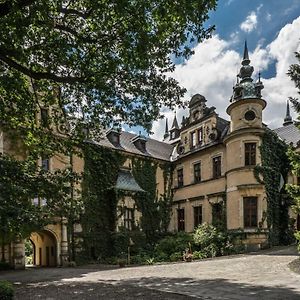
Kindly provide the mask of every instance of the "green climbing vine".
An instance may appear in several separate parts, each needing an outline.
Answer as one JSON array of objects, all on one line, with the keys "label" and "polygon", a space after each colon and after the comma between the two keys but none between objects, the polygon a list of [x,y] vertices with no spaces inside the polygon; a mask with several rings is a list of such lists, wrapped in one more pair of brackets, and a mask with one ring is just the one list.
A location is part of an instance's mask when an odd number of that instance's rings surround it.
[{"label": "green climbing vine", "polygon": [[83,230],[83,236],[82,234],[84,255],[89,258],[94,259],[112,256],[113,252],[113,244],[112,235],[116,227],[116,218],[118,198],[117,192],[115,188],[118,172],[126,159],[120,152],[114,151],[103,147],[99,147],[89,144],[84,147],[85,165],[83,179],[83,194],[84,212],[81,222]]},{"label": "green climbing vine", "polygon": [[[139,225],[148,242],[152,246],[162,233],[166,232],[169,225],[172,201],[172,168],[170,163],[159,163],[147,158],[139,158],[135,157],[131,158],[132,166],[132,174],[144,192],[129,194],[125,192],[116,191],[115,187],[118,174],[118,172],[124,163],[129,157],[120,152],[90,144],[85,146],[84,151],[85,166],[83,178],[83,194],[84,212],[81,219],[82,229],[82,257],[86,257],[90,259],[103,259],[120,254],[118,249],[122,248],[127,249],[128,238],[121,239],[126,245],[119,245],[120,241],[120,236],[128,236],[132,238],[136,235],[133,233],[128,235],[126,228],[121,228],[119,233],[115,233],[117,222],[118,204],[124,195],[130,196],[134,199],[136,209],[141,212],[141,219]],[[163,193],[159,194],[157,188],[157,171],[159,167],[162,171],[164,180]],[[134,240],[134,244],[138,243],[138,241]]]},{"label": "green climbing vine", "polygon": [[[141,223],[141,227],[146,236],[147,240],[152,244],[159,238],[160,234],[166,232],[170,221],[171,210],[173,195],[171,187],[172,187],[172,167],[169,163],[161,164],[148,159],[133,158],[132,163],[132,170],[137,182],[146,193],[137,193],[134,197],[138,210],[142,212]],[[164,185],[163,193],[158,195],[157,186],[157,169],[159,168],[163,171]]]},{"label": "green climbing vine", "polygon": [[287,145],[281,140],[278,137],[275,133],[268,129],[267,129],[262,138],[262,143],[260,147],[261,161],[262,161],[260,166],[256,166],[254,170],[254,175],[258,182],[265,185],[267,205],[266,218],[269,235],[268,237],[270,245],[286,244],[290,242],[289,225],[289,217],[288,213],[289,203],[289,199],[286,194],[284,186],[280,186],[281,178],[287,183],[287,178],[290,167],[289,161],[287,155]]}]

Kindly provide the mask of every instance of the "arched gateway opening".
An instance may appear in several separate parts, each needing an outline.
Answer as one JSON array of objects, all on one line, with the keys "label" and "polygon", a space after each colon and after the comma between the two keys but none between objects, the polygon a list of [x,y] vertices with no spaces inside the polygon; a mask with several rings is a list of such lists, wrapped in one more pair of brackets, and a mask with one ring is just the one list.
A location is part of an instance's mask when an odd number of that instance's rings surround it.
[{"label": "arched gateway opening", "polygon": [[51,231],[47,230],[43,230],[39,232],[33,232],[30,236],[30,238],[29,238],[33,245],[32,261],[33,265],[44,267],[53,267],[57,266],[57,239],[56,237]]}]

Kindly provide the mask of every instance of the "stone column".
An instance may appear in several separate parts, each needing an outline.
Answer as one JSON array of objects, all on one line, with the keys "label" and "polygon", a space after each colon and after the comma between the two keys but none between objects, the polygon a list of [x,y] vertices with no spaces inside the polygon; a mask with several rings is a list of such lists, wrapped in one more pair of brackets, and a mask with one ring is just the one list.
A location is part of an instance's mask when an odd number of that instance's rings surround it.
[{"label": "stone column", "polygon": [[68,262],[69,257],[68,256],[68,248],[67,233],[67,229],[66,222],[67,224],[66,218],[62,218],[61,221],[61,256],[61,265],[66,265]]},{"label": "stone column", "polygon": [[13,265],[14,269],[25,269],[25,247],[24,240],[20,239],[22,238],[17,238],[13,244]]}]

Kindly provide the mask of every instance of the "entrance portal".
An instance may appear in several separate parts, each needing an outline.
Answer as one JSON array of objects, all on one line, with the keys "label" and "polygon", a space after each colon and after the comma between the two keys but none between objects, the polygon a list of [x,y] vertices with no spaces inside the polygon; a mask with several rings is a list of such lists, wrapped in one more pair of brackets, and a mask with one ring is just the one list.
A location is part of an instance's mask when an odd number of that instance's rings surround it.
[{"label": "entrance portal", "polygon": [[57,265],[57,242],[56,238],[54,234],[47,230],[43,230],[43,231],[31,233],[30,240],[33,244],[33,264],[37,266],[50,267],[58,266]]}]

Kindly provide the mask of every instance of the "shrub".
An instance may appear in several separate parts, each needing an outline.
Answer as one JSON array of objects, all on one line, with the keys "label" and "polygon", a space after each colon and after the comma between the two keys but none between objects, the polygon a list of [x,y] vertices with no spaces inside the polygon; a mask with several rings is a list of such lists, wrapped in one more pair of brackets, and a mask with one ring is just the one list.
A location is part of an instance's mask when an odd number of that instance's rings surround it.
[{"label": "shrub", "polygon": [[128,247],[130,243],[130,239],[133,243],[130,247],[130,251],[132,255],[135,255],[139,253],[142,249],[146,249],[147,248],[147,244],[145,234],[139,230],[130,231],[124,228],[121,228],[120,231],[113,234],[114,251],[117,256],[118,256],[123,252],[127,253],[128,251]]},{"label": "shrub", "polygon": [[187,233],[181,232],[174,235],[168,236],[159,241],[155,248],[155,255],[158,256],[163,253],[168,257],[170,257],[173,253],[180,252],[182,257],[182,252],[186,250],[185,249],[189,247],[189,244],[193,242],[193,236]]},{"label": "shrub", "polygon": [[207,258],[207,256],[205,252],[201,251],[194,251],[193,254],[193,259],[200,259]]},{"label": "shrub", "polygon": [[213,257],[224,254],[224,249],[226,245],[227,239],[227,237],[225,233],[220,231],[215,227],[212,225],[205,223],[203,223],[197,227],[193,235],[194,242],[195,244],[200,246],[201,252],[208,257]]},{"label": "shrub", "polygon": [[175,252],[171,254],[169,258],[171,262],[172,261],[173,262],[178,261],[182,261],[183,256],[182,252]]},{"label": "shrub", "polygon": [[6,281],[0,281],[0,300],[9,300],[13,299],[14,293],[13,285],[10,282]]}]

